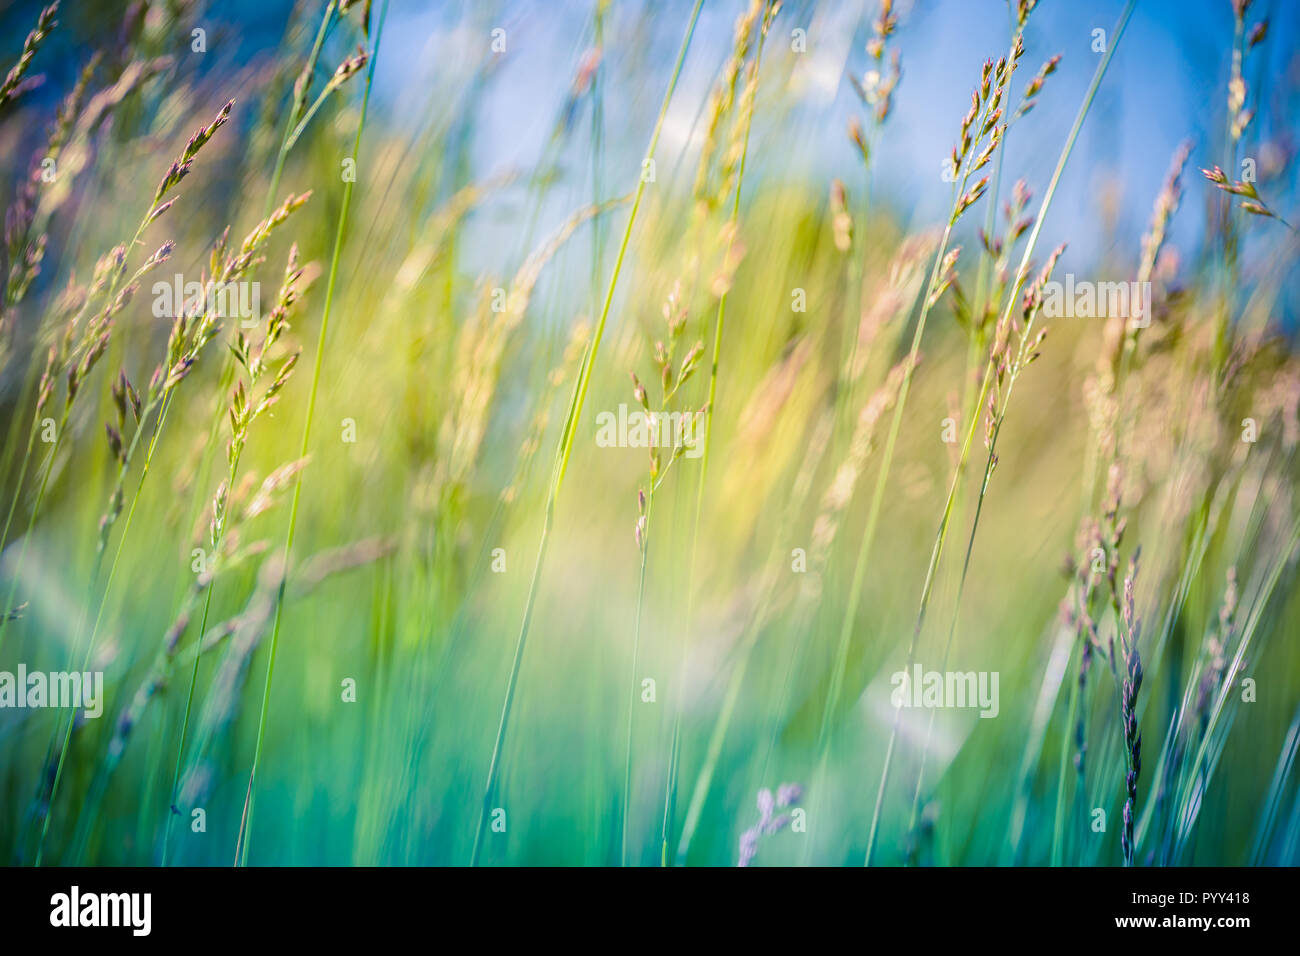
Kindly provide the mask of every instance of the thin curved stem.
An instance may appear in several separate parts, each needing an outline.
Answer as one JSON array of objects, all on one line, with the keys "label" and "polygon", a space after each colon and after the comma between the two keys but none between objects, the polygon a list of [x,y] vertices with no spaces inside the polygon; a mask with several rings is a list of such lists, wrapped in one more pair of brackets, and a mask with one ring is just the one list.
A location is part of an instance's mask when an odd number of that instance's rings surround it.
[{"label": "thin curved stem", "polygon": [[[535,606],[538,585],[547,550],[556,501],[564,477],[593,368],[610,311],[619,276],[643,195],[646,179],[643,173],[638,181],[629,218],[616,258],[602,309],[573,392],[552,471],[541,536],[504,698],[501,716],[494,743],[469,865],[476,867],[481,857],[482,843],[498,781],[501,754],[507,730],[519,673]],[[696,25],[703,0],[696,1],[647,150],[646,159],[652,160],[664,122]]]},{"label": "thin curved stem", "polygon": [[[283,565],[278,589],[254,753],[236,847],[236,866],[246,866],[248,854],[248,836],[253,814],[256,778],[264,745],[276,654],[278,646],[289,565],[301,495],[303,477],[301,472],[296,476],[283,554]],[[310,446],[311,430],[320,382],[324,353],[342,249],[346,234],[354,183],[351,178],[345,181],[329,272],[306,415],[300,447],[299,459],[307,457]],[[357,160],[365,126],[376,61],[388,8],[388,0],[384,0],[379,17],[367,72],[361,108],[352,153],[353,163]]]}]

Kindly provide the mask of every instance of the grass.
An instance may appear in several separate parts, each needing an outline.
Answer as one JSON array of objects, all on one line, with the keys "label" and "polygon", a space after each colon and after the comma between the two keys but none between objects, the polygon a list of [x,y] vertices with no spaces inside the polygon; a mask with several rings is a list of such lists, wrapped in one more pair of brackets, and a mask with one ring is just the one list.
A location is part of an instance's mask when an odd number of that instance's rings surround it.
[{"label": "grass", "polygon": [[[643,164],[637,184],[628,220],[613,268],[603,305],[573,391],[556,453],[545,509],[545,516],[502,709],[501,717],[488,768],[488,774],[471,857],[471,866],[477,865],[496,790],[501,751],[508,725],[521,663],[532,617],[537,588],[543,566],[557,499],[572,449],[593,369],[613,301],[619,276],[648,178]],[[652,162],[665,117],[686,56],[703,1],[696,0],[646,152],[645,160]]]},{"label": "grass", "polygon": [[[247,866],[249,847],[249,830],[253,813],[256,779],[264,742],[278,640],[280,633],[286,585],[302,489],[301,472],[295,480],[283,554],[284,573],[280,578],[268,655],[262,703],[259,713],[257,737],[236,849],[236,864]],[[298,459],[305,460],[310,450],[311,431],[320,383],[331,308],[333,303],[342,248],[347,235],[348,219],[355,177],[344,177],[343,193],[328,274],[327,284]],[[388,9],[388,0],[383,0],[378,16],[358,121],[351,156],[354,169],[358,161],[377,56]],[[315,111],[315,103],[282,148],[281,157],[296,139],[297,132]],[[320,98],[327,95],[335,85],[332,79]],[[318,41],[308,68],[314,64]],[[345,68],[341,66],[335,76],[341,75]],[[328,7],[325,22],[330,18]]]},{"label": "grass", "polygon": [[[1110,185],[1101,92],[1158,80],[1135,53],[1164,27],[1125,8],[1096,60],[1079,56],[1059,11],[1017,0],[991,58],[939,92],[926,82],[921,14],[877,1],[864,11],[742,0],[717,8],[599,1],[551,26],[532,4],[421,13],[379,5],[325,1],[277,11],[283,38],[210,32],[207,59],[186,58],[190,25],[161,15],[131,29],[99,29],[93,4],[33,10],[5,50],[0,119],[6,221],[0,317],[0,508],[0,847],[17,864],[874,865],[1271,865],[1300,863],[1297,727],[1300,389],[1295,319],[1295,185],[1270,158],[1295,127],[1297,98],[1256,88],[1286,34],[1242,2],[1205,24],[1224,39],[1212,125],[1188,121],[1164,179]],[[901,707],[890,691],[916,665],[948,675],[999,674],[998,717],[984,720],[971,707]],[[18,667],[104,672],[103,716],[7,703]],[[262,305],[247,318],[201,304],[181,315],[155,316],[153,287],[175,271],[203,287],[258,282]],[[1066,273],[1076,282],[1150,282],[1151,314],[1060,315],[1051,296]],[[928,110],[957,145],[948,177],[934,169],[897,189],[893,172]],[[606,447],[598,423],[622,406],[686,422],[661,446]],[[832,99],[817,99],[827,14],[857,29]],[[1135,213],[1102,230],[1111,187]],[[964,5],[943,3],[937,15],[963,25]],[[116,38],[82,50],[77,35]]]}]

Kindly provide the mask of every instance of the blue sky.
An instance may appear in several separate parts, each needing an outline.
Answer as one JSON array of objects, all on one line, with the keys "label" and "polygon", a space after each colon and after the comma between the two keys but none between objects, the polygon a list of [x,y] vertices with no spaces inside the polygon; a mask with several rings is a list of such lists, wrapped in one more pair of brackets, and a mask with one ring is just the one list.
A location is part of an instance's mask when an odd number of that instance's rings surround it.
[{"label": "blue sky", "polygon": [[[1232,26],[1229,0],[1139,0],[1065,174],[1044,239],[1050,244],[1069,239],[1066,265],[1083,267],[1108,255],[1131,261],[1173,152],[1184,138],[1194,141],[1184,209],[1175,224],[1174,239],[1190,255],[1202,228],[1204,185],[1196,168],[1222,161],[1222,132]],[[494,67],[474,144],[473,167],[478,178],[509,168],[531,169],[541,154],[583,51],[591,44],[591,2],[435,3],[394,2],[378,78],[380,103],[398,123],[433,90],[460,89],[482,58],[494,27],[506,29],[507,52]],[[1009,29],[1004,0],[903,0],[896,43],[905,70],[892,117],[877,148],[872,195],[891,203],[912,227],[921,228],[941,220],[950,197],[939,173],[984,58],[1004,53]],[[833,176],[860,184],[859,165],[843,131],[860,106],[842,75],[867,68],[863,40],[877,1],[787,2],[774,28],[752,154],[755,177],[807,178],[822,191]],[[1062,53],[1061,69],[1049,81],[1037,109],[1012,130],[1007,167],[1041,194],[1098,61],[1091,48],[1097,27],[1109,36],[1124,7],[1123,0],[1043,0],[1031,19],[1019,85],[1049,56]],[[615,1],[606,29],[607,178],[610,195],[630,188],[692,4]],[[659,159],[661,170],[692,149],[692,125],[731,43],[731,26],[744,0],[707,0],[665,131]],[[1248,61],[1247,82],[1271,98],[1300,81],[1295,37],[1300,36],[1300,5],[1289,0],[1256,0],[1247,21],[1270,17],[1270,38]],[[575,131],[569,166],[575,203],[591,194],[583,162],[589,136],[584,125]],[[797,57],[789,49],[792,28],[807,30],[808,52]],[[1115,217],[1114,243],[1107,243],[1106,217]]]},{"label": "blue sky", "polygon": [[[1173,239],[1186,256],[1195,253],[1203,227],[1206,185],[1196,169],[1220,162],[1232,24],[1230,0],[1139,0],[1058,191],[1043,247],[1069,240],[1064,267],[1083,270],[1107,259],[1131,263],[1171,156],[1184,138],[1194,142],[1183,209],[1174,224]],[[393,0],[377,73],[376,112],[399,130],[458,119],[467,85],[485,62],[493,28],[506,29],[507,53],[494,59],[475,117],[469,169],[476,180],[510,169],[535,170],[583,54],[592,44],[593,0]],[[901,23],[893,43],[902,54],[904,75],[873,162],[872,197],[889,205],[912,230],[933,226],[946,212],[950,188],[938,176],[983,60],[1006,50],[1009,18],[1005,0],[896,0]],[[831,178],[842,178],[856,194],[863,188],[859,162],[844,133],[849,117],[863,112],[843,75],[867,68],[863,45],[879,0],[788,0],[777,20],[769,47],[751,153],[750,183],[799,180],[824,196]],[[606,26],[605,71],[606,133],[605,196],[621,195],[631,187],[691,8],[690,0],[612,0]],[[1113,30],[1125,0],[1043,0],[1031,17],[1020,85],[1051,55],[1062,53],[1061,69],[1049,81],[1036,110],[1011,130],[1007,169],[1041,194],[1100,56],[1091,50],[1094,29]],[[1245,147],[1266,169],[1269,155],[1285,158],[1283,179],[1265,191],[1282,214],[1295,221],[1294,134],[1300,103],[1300,1],[1255,0],[1247,22],[1270,19],[1270,39],[1249,56],[1247,84],[1266,101]],[[689,189],[701,107],[731,44],[732,24],[747,0],[706,0],[660,147],[660,169],[685,165],[677,187]],[[213,38],[204,69],[223,69],[274,49],[290,11],[290,0],[214,0],[202,16]],[[548,231],[592,197],[587,116],[582,110],[561,163],[559,182],[537,228]],[[91,0],[65,0],[63,29],[38,67],[53,80],[36,98],[50,98],[66,87],[84,59],[71,44],[101,39],[84,20]],[[17,49],[40,4],[19,2],[0,13],[7,48]],[[503,230],[520,214],[518,190],[498,212]],[[794,28],[807,30],[807,53],[789,51]],[[1260,134],[1287,147],[1280,153],[1261,148]],[[466,263],[500,272],[499,262]],[[326,57],[343,55],[341,41]]]}]

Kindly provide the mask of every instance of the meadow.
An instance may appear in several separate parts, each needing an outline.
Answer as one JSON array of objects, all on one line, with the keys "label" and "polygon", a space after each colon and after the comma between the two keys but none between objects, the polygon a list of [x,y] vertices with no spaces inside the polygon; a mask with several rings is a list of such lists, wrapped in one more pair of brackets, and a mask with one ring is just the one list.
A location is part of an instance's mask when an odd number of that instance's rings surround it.
[{"label": "meadow", "polygon": [[[374,79],[414,8],[384,0],[283,3],[273,31],[250,38],[222,3],[65,1],[28,11],[0,46],[0,195],[6,210],[0,336],[0,854],[15,865],[1109,866],[1294,865],[1300,861],[1300,514],[1296,147],[1300,55],[1263,0],[1206,4],[1205,42],[1221,52],[1210,141],[1189,136],[1152,179],[1123,189],[1140,238],[1115,238],[1112,197],[1094,183],[1082,217],[1058,212],[1099,94],[1135,79],[1111,68],[1125,44],[1147,43],[1126,1],[1098,39],[1038,28],[1053,0],[938,4],[942,17],[991,16],[1006,32],[931,108],[951,130],[922,196],[890,187],[880,158],[900,150],[913,3],[845,4],[855,31],[835,86],[850,97],[814,118],[834,135],[827,177],[789,161],[802,72],[825,38],[812,2],[603,0],[557,5],[580,30],[546,49],[537,85],[562,92],[537,155],[487,164],[481,140],[519,118],[493,114],[503,70],[549,17],[536,3],[445,6],[465,63],[380,104]],[[94,707],[54,706],[73,674],[103,678]],[[1279,76],[1261,66],[1279,46],[1292,66]],[[1068,118],[1064,137],[1045,135],[1044,115]]]}]

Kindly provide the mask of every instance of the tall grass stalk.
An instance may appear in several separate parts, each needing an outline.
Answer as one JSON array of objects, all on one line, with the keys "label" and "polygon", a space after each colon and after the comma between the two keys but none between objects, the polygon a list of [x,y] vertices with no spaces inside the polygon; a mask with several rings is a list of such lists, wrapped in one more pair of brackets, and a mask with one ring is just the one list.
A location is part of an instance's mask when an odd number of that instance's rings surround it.
[{"label": "tall grass stalk", "polygon": [[[249,852],[249,832],[253,815],[256,780],[265,739],[266,726],[291,553],[300,501],[303,477],[301,471],[295,479],[283,554],[283,571],[279,581],[254,753],[236,845],[235,862],[237,866],[246,866]],[[305,459],[309,454],[311,430],[320,382],[324,353],[342,249],[346,236],[354,183],[353,179],[345,179],[330,267],[299,454],[299,459]],[[378,53],[388,9],[388,0],[381,6],[369,59],[361,107],[351,156],[354,166],[358,161]]]},{"label": "tall grass stalk", "polygon": [[324,41],[333,22],[338,0],[328,0],[327,5],[313,43],[308,59],[300,76],[300,81],[295,84],[293,104],[286,121],[281,143],[277,153],[269,188],[266,195],[261,219],[267,218],[270,214],[286,160],[292,147],[295,128],[299,126],[298,119],[305,107],[308,88],[308,79],[313,76],[322,51]]},{"label": "tall grass stalk", "polygon": [[[162,384],[160,394],[152,397],[137,417],[137,425],[128,450],[119,467],[117,488],[119,492],[129,466],[145,432],[146,423],[154,411],[158,410],[158,420],[150,439],[145,459],[109,569],[108,577],[98,599],[94,622],[87,638],[81,671],[88,667],[129,529],[155,452],[178,379],[174,384]],[[155,193],[149,210],[138,224],[130,242],[125,246],[111,276],[105,301],[106,325],[118,307],[115,295],[126,272],[130,254],[140,242],[146,228],[176,201],[162,202],[168,192],[181,180],[201,148],[227,120],[234,101],[230,99],[213,123],[193,135],[180,159],[172,164]],[[45,811],[35,859],[36,867],[41,864],[55,798],[57,794],[75,723],[75,711],[68,719],[49,793],[45,800]],[[74,396],[69,392],[36,502],[32,511],[20,558],[25,549],[53,467],[54,457],[64,433]],[[95,590],[102,570],[108,534],[117,518],[110,501],[106,527],[102,527],[90,577],[90,587]],[[150,265],[166,260],[160,248],[132,279],[140,278]],[[78,642],[85,625],[84,612],[75,632]]]},{"label": "tall grass stalk", "polygon": [[[332,26],[338,0],[329,0],[310,52],[294,88],[294,96],[285,121],[285,127],[265,196],[261,218],[264,222],[271,214],[287,158],[307,122],[307,117],[300,122],[298,118],[305,110],[310,78],[314,75],[326,38]],[[212,458],[223,417],[219,414],[214,415],[202,456],[191,505],[191,514],[196,516],[201,507]],[[224,391],[232,381],[235,369],[233,358],[227,350],[218,379],[218,391]],[[324,97],[323,93],[311,110],[313,115]]]},{"label": "tall grass stalk", "polygon": [[[46,494],[50,477],[67,428],[72,406],[71,398],[66,401],[55,432],[55,439],[46,458],[36,496],[29,515],[5,604],[0,607],[0,641],[3,637],[4,620],[15,598],[29,541]],[[140,242],[145,229],[156,216],[156,206],[151,206],[150,212],[138,224],[130,242],[125,246],[122,261],[113,271],[104,300],[106,311],[114,307],[116,293],[122,278],[126,273],[128,259],[130,254]],[[10,518],[21,491],[21,478],[14,492],[15,496],[10,508]],[[39,424],[40,407],[34,414],[32,430],[33,438]],[[98,576],[102,551],[97,556],[95,572],[92,578],[92,587]],[[0,554],[3,554],[3,541],[0,541]],[[7,537],[8,519],[4,530]],[[89,298],[83,310],[89,306]]]},{"label": "tall grass stalk", "polygon": [[[970,322],[961,396],[960,421],[973,422],[978,412],[976,402],[976,385],[981,368],[980,357],[987,345],[984,321],[990,296],[997,294],[992,286],[995,267],[994,255],[980,255],[978,263],[975,293],[970,312]],[[996,226],[998,201],[1006,152],[1006,136],[1004,136],[994,160],[994,168],[988,192],[984,229],[984,234],[992,238]],[[915,834],[919,816],[925,769],[936,716],[933,709],[929,715],[924,747],[922,751],[908,829],[909,835]],[[959,491],[966,474],[967,459],[961,457],[956,466],[956,487]],[[957,525],[965,524],[964,501],[955,495]],[[1015,12],[1008,3],[1009,26],[1014,41],[1017,28]],[[944,655],[946,661],[958,620],[954,615]],[[1005,109],[1011,94],[1009,85],[997,106]],[[947,665],[941,664],[940,671],[944,671]]]},{"label": "tall grass stalk", "polygon": [[[595,0],[594,19],[594,43],[601,60],[594,69],[591,80],[590,156],[592,203],[600,203],[605,187],[605,132],[604,93],[605,23],[608,0]],[[588,844],[584,857],[595,859],[601,845],[600,828],[604,810],[606,781],[601,769],[603,746],[593,736],[588,745],[587,768],[588,794]],[[596,315],[601,307],[602,281],[605,266],[604,259],[605,230],[599,219],[593,222],[592,236],[590,284],[591,315]],[[599,699],[602,668],[592,667],[589,673],[588,695],[590,712],[595,719],[600,711]]]},{"label": "tall grass stalk", "polygon": [[[338,0],[329,0],[310,52],[294,88],[294,95],[285,122],[285,127],[265,196],[261,218],[264,222],[271,214],[284,167],[288,156],[311,116],[298,119],[305,111],[310,79],[314,74],[327,36],[333,24]],[[195,481],[190,513],[195,519],[201,507],[206,488],[206,483],[223,416],[218,414],[213,417]],[[223,392],[233,380],[235,369],[232,355],[226,351],[218,378],[218,391]],[[313,116],[329,91],[327,90],[314,103],[310,112]],[[192,699],[193,689],[191,685],[188,697]]]},{"label": "tall grass stalk", "polygon": [[[719,296],[715,322],[708,394],[705,410],[705,428],[703,449],[697,480],[687,580],[687,602],[686,619],[688,633],[692,619],[696,560],[711,442],[726,306],[729,284]],[[681,640],[674,692],[674,709],[661,838],[660,866],[667,866],[677,796],[682,706],[681,695],[688,649],[686,641]],[[755,95],[751,97],[744,121],[745,125],[730,218],[730,242],[734,243],[739,216],[742,186],[744,178],[761,65],[763,49],[768,30],[771,5],[767,3],[755,55],[754,70]]]},{"label": "tall grass stalk", "polygon": [[[92,659],[94,648],[123,548],[149,468],[149,464],[161,433],[163,421],[170,399],[170,394],[163,404],[158,424],[151,437],[142,471],[128,510],[104,587],[99,596],[95,618],[88,637],[80,670],[86,672]],[[75,711],[68,718],[50,791],[46,801],[46,808],[34,864],[39,867],[42,863],[45,842],[48,832],[54,804],[62,777],[76,717]],[[93,588],[98,581],[105,551],[99,550],[96,555],[90,580]],[[133,449],[144,432],[143,418],[131,442]],[[84,617],[77,633],[84,628]]]},{"label": "tall grass stalk", "polygon": [[[329,0],[306,62],[294,89],[294,95],[264,201],[262,220],[271,214],[287,157],[307,124],[330,91],[322,92],[308,113],[304,114],[309,87],[307,79],[313,76],[337,8],[337,0]],[[174,820],[185,746],[191,718],[201,656],[201,637],[206,631],[216,582],[214,577],[207,587],[198,632],[200,642],[196,647],[177,746],[161,859],[162,865],[166,866]],[[204,449],[199,475],[207,476],[223,416],[219,413],[214,416]],[[219,388],[224,391],[233,379],[235,364],[231,353],[227,350],[219,378]],[[194,485],[194,500],[192,509],[196,514],[205,489],[203,481],[195,480]],[[236,455],[228,473],[228,487],[233,490],[240,456]],[[214,552],[220,552],[221,540],[214,543]]]},{"label": "tall grass stalk", "polygon": [[[1172,861],[1177,866],[1197,816],[1202,808],[1204,792],[1226,741],[1227,727],[1216,736],[1216,731],[1222,719],[1231,722],[1232,713],[1225,718],[1228,700],[1239,690],[1233,680],[1224,680],[1215,697],[1200,743],[1188,768],[1173,812],[1176,825]],[[1296,519],[1285,543],[1267,574],[1245,624],[1238,645],[1225,673],[1234,676],[1242,672],[1244,662],[1268,603],[1274,591],[1289,567],[1293,569],[1297,551],[1300,547],[1300,519]]]},{"label": "tall grass stalk", "polygon": [[[999,323],[1008,321],[1028,275],[1030,261],[1060,179],[1096,93],[1137,1],[1129,0],[1111,34],[1111,42],[1096,70],[1062,150],[1030,233]],[[953,476],[932,550],[908,652],[905,670],[910,671],[934,584],[935,575],[946,537],[961,472],[969,455],[980,419],[972,415],[963,444],[958,467]],[[877,791],[863,865],[870,865],[873,857],[883,802],[889,779],[899,723],[900,709],[895,708],[881,776]],[[982,387],[974,408],[984,407],[995,366],[992,357],[985,370]],[[968,554],[972,544],[987,483],[987,466],[986,479],[981,491],[975,519],[968,543]]]},{"label": "tall grass stalk", "polygon": [[[519,672],[535,606],[537,589],[546,554],[557,499],[567,466],[590,379],[642,198],[646,181],[643,174],[638,180],[628,221],[616,258],[602,309],[575,385],[558,445],[545,507],[542,530],[504,699],[501,716],[490,760],[482,805],[477,824],[470,864],[476,867],[481,857],[482,843],[498,779],[500,758],[515,693]],[[666,114],[694,33],[703,0],[696,0],[652,134],[645,158],[653,159]]]},{"label": "tall grass stalk", "polygon": [[[810,817],[819,819],[823,796],[825,773],[831,745],[831,726],[838,706],[847,666],[853,628],[890,472],[895,448],[929,313],[936,300],[953,230],[967,196],[967,187],[973,174],[990,118],[1000,97],[981,103],[974,126],[977,136],[974,143],[966,150],[959,170],[955,171],[951,205],[937,249],[914,332],[883,452],[856,561],[846,609],[842,621],[830,681],[819,726],[812,781],[813,803]],[[803,859],[806,864],[811,859],[813,840],[804,843]],[[1011,58],[1007,57],[1007,69],[1011,70]]]},{"label": "tall grass stalk", "polygon": [[[546,558],[546,548],[555,514],[555,505],[568,463],[595,361],[614,299],[614,294],[645,189],[645,175],[637,178],[637,187],[612,272],[602,308],[573,390],[551,473],[551,483],[546,495],[546,510],[542,520],[542,534],[537,546],[537,555],[524,604],[524,617],[521,621],[497,730],[487,771],[487,780],[468,865],[477,866],[482,854],[482,842],[497,785],[502,748],[506,735],[528,633],[537,599],[537,587]],[[653,159],[666,116],[695,30],[703,0],[696,0],[663,98],[646,153],[646,159]]]},{"label": "tall grass stalk", "polygon": [[639,656],[647,567],[649,558],[650,526],[658,482],[652,475],[643,515],[644,522],[639,541],[641,555],[638,580],[638,587],[628,689],[629,696],[626,717],[625,756],[622,799],[620,851],[620,865],[626,867],[628,863],[629,822],[631,807],[632,771],[633,720],[637,695],[636,679]]},{"label": "tall grass stalk", "polygon": [[[205,590],[203,610],[196,636],[195,650],[181,726],[176,748],[176,756],[169,794],[169,802],[162,850],[160,860],[161,865],[166,866],[175,816],[180,815],[176,805],[178,796],[183,757],[190,723],[202,649],[203,636],[206,632],[215,584],[215,577],[207,583]],[[227,478],[227,489],[234,490],[242,449],[232,457]],[[219,560],[228,522],[223,520],[217,539],[213,543],[214,559]]]}]

